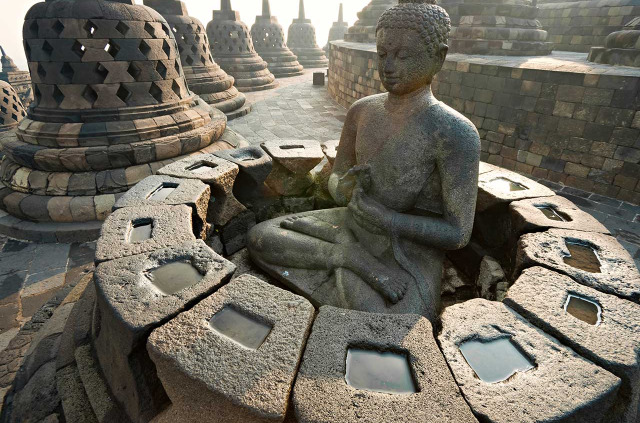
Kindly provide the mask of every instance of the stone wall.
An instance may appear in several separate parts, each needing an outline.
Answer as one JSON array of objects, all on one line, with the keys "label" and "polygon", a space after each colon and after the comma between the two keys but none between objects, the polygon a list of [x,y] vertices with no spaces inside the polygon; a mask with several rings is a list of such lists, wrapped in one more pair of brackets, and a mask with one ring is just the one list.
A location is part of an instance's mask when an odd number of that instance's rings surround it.
[{"label": "stone wall", "polygon": [[555,43],[555,50],[582,52],[588,52],[592,46],[603,46],[606,36],[612,32],[619,30],[635,16],[640,15],[640,0],[590,0],[586,1],[560,2],[555,3],[539,4],[539,13],[538,18],[549,35],[548,41]]},{"label": "stone wall", "polygon": [[[614,67],[587,62],[584,53],[554,53],[551,57],[511,58],[450,54],[433,87],[437,97],[472,120],[477,127],[483,140],[482,160],[526,174],[640,205],[640,69]],[[329,76],[329,93],[343,106],[348,107],[357,99],[382,91],[378,73],[375,45],[340,42],[332,42]]]}]

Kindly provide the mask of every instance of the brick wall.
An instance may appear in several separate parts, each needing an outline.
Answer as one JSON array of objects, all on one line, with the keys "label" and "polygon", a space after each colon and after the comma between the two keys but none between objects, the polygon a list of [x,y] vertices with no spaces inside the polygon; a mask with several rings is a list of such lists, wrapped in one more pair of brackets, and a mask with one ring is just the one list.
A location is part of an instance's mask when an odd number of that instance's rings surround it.
[{"label": "brick wall", "polygon": [[[482,159],[505,168],[640,205],[640,69],[614,67],[587,62],[585,53],[555,53],[552,57],[515,58],[457,55],[450,55],[433,85],[437,97],[472,120],[479,130],[482,140]],[[347,108],[357,99],[382,91],[376,63],[375,46],[335,41],[330,52],[329,91],[331,96]]]}]

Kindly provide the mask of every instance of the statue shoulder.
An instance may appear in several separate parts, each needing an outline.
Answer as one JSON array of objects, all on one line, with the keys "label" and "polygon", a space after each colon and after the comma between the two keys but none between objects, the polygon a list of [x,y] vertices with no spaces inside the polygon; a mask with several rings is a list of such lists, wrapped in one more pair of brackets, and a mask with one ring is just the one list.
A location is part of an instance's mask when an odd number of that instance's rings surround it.
[{"label": "statue shoulder", "polygon": [[436,107],[437,109],[433,111],[437,116],[437,124],[444,139],[449,145],[453,145],[466,149],[470,148],[480,150],[480,137],[477,129],[473,123],[466,117],[446,104],[440,102]]},{"label": "statue shoulder", "polygon": [[353,103],[348,110],[347,115],[347,121],[359,120],[357,119],[362,113],[376,109],[383,108],[384,106],[384,102],[388,94],[384,93],[382,94],[378,94],[365,97],[358,100]]}]

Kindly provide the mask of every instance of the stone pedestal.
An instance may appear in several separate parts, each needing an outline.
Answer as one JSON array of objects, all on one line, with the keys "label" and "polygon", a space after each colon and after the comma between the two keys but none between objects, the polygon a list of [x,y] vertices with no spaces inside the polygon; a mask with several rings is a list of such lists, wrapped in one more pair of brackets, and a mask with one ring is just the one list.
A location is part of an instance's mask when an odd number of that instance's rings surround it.
[{"label": "stone pedestal", "polygon": [[293,21],[288,30],[288,36],[287,41],[290,48],[297,56],[300,63],[306,68],[324,68],[328,67],[329,62],[323,50],[317,45],[315,29],[310,19],[306,19],[304,5],[304,0],[300,0],[299,9],[299,17]]},{"label": "stone pedestal", "polygon": [[0,59],[0,63],[2,67],[0,74],[0,80],[7,82],[12,85],[18,94],[20,99],[26,109],[32,103],[34,96],[29,71],[22,71],[18,68],[10,57],[6,53],[0,45],[0,51],[3,55]]},{"label": "stone pedestal", "polygon": [[107,217],[115,201],[115,197],[154,173],[168,161],[204,149],[231,148],[227,143],[217,141],[225,130],[226,118],[223,113],[210,106],[188,89],[173,31],[161,15],[147,7],[134,5],[132,1],[116,2],[101,0],[76,1],[54,0],[37,4],[28,12],[24,26],[24,43],[36,100],[14,134],[1,140],[6,157],[0,169],[2,181],[10,190],[3,193],[0,206],[16,217],[41,223],[54,222],[61,225],[70,222],[95,223]]},{"label": "stone pedestal", "polygon": [[[16,128],[18,125],[26,115],[25,107],[23,105],[15,89],[7,82],[0,80],[0,133],[10,131]],[[2,157],[2,153],[0,150],[0,157]]]},{"label": "stone pedestal", "polygon": [[251,109],[250,105],[247,105],[245,95],[241,93],[233,86],[234,78],[230,76],[215,63],[211,55],[208,39],[204,25],[197,19],[189,16],[184,2],[177,0],[145,0],[144,4],[158,11],[167,21],[177,41],[182,64],[189,89],[199,96],[208,103],[225,113],[231,119],[247,114]]},{"label": "stone pedestal", "polygon": [[373,0],[358,13],[358,19],[352,27],[348,28],[348,32],[344,36],[344,41],[367,43],[376,43],[376,29],[378,21],[383,12],[389,8],[398,4],[398,0]]},{"label": "stone pedestal", "polygon": [[343,16],[343,5],[341,2],[339,10],[338,22],[334,22],[330,30],[327,43],[324,50],[328,57],[330,49],[330,45],[331,41],[339,40],[343,40],[348,30],[348,23],[344,21]]},{"label": "stone pedestal", "polygon": [[607,36],[604,47],[592,47],[588,56],[588,60],[593,62],[614,65],[640,67],[640,17],[635,17],[619,31],[613,32]]},{"label": "stone pedestal", "polygon": [[301,75],[304,67],[298,62],[297,56],[286,46],[284,30],[275,16],[271,16],[269,0],[263,0],[263,8],[262,15],[256,17],[256,21],[251,29],[251,35],[255,48],[258,53],[268,64],[269,69],[277,78]]},{"label": "stone pedestal", "polygon": [[550,54],[553,47],[553,43],[547,42],[548,34],[537,19],[538,9],[530,0],[517,0],[506,2],[498,2],[490,0],[471,1],[457,5],[457,12],[460,17],[456,27],[452,28],[449,43],[451,53],[515,56],[537,56]]},{"label": "stone pedestal", "polygon": [[246,92],[271,89],[277,87],[274,76],[267,67],[267,63],[256,52],[249,30],[245,23],[240,20],[239,12],[232,10],[230,0],[221,0],[221,9],[213,11],[213,19],[208,24],[206,29],[213,58],[226,72],[235,78],[235,86],[242,92]]},{"label": "stone pedestal", "polygon": [[266,152],[270,155],[273,160],[273,169],[265,182],[269,188],[279,195],[286,196],[302,196],[313,185],[314,179],[310,172],[313,168],[319,164],[325,157],[320,145],[317,141],[296,140],[283,140],[279,141],[270,141],[266,142],[262,145]]}]

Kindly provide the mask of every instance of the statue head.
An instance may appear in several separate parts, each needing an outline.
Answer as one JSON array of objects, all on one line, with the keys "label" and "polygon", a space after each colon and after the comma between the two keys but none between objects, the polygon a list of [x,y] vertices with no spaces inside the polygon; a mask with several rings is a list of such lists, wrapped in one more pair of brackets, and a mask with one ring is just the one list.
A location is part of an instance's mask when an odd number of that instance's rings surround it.
[{"label": "statue head", "polygon": [[399,4],[385,11],[379,19],[376,36],[377,37],[378,67],[382,83],[389,92],[396,95],[405,95],[430,84],[435,74],[439,72],[445,60],[448,50],[447,40],[451,29],[451,22],[446,11],[435,4],[435,0],[400,0]]}]

